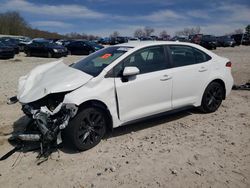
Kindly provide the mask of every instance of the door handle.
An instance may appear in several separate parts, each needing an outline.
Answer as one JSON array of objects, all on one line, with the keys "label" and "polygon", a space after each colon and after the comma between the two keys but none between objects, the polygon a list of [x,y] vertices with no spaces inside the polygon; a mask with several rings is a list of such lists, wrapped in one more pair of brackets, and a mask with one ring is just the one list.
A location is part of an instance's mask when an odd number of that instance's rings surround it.
[{"label": "door handle", "polygon": [[202,66],[199,70],[199,72],[203,72],[207,71],[207,68],[203,67]]},{"label": "door handle", "polygon": [[164,75],[163,78],[159,79],[162,81],[166,81],[172,78],[172,76],[166,75]]}]

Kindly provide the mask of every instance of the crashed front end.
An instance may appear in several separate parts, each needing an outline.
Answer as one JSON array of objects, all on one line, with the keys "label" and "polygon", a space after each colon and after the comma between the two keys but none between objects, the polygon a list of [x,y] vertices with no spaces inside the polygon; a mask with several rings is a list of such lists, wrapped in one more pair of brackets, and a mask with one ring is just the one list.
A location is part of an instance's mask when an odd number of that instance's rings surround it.
[{"label": "crashed front end", "polygon": [[[24,133],[15,136],[22,141],[35,141],[40,143],[41,154],[44,154],[54,147],[61,143],[61,131],[67,127],[69,123],[70,118],[72,118],[76,115],[78,108],[75,104],[64,104],[63,102],[64,96],[68,93],[66,92],[62,93],[50,94],[43,98],[33,102],[25,104],[21,103],[22,107],[22,111],[31,119],[31,123],[27,127]],[[13,103],[15,98],[12,98],[12,102],[10,99],[9,103]],[[16,101],[17,103],[17,98]]]},{"label": "crashed front end", "polygon": [[28,125],[24,134],[20,134],[15,137],[23,141],[36,141],[40,143],[41,153],[42,154],[51,147],[58,144],[60,141],[61,130],[65,129],[68,126],[70,119],[76,115],[78,108],[75,104],[66,104],[64,101],[65,96],[71,92],[79,88],[88,82],[93,77],[79,70],[70,67],[66,65],[60,60],[54,62],[45,64],[38,66],[32,70],[26,75],[19,78],[18,89],[17,96],[10,98],[8,102],[10,105],[18,101],[22,106],[22,111],[31,119],[31,123]]}]

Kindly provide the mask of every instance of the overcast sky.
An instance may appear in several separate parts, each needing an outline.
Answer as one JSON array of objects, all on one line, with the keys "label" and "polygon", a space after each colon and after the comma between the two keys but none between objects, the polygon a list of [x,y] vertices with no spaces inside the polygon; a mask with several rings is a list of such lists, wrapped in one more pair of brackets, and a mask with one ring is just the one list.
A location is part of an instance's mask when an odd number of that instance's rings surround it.
[{"label": "overcast sky", "polygon": [[155,34],[158,34],[163,29],[172,35],[177,31],[181,30],[186,27],[200,26],[202,33],[219,35],[231,32],[239,28],[243,28],[250,23],[250,0],[208,0],[204,1],[200,0],[112,0],[38,0],[0,0],[0,12],[11,11],[18,11],[32,27],[45,30],[61,33],[76,32],[103,36],[107,36],[114,31],[118,31],[121,35],[128,36],[133,36],[134,30],[145,26],[149,26],[155,28]]}]

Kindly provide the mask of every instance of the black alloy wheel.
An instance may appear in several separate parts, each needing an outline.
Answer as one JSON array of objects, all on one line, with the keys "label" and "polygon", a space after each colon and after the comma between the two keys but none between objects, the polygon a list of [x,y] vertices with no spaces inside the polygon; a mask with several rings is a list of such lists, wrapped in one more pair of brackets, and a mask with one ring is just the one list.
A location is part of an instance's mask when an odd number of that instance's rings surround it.
[{"label": "black alloy wheel", "polygon": [[207,87],[203,95],[201,107],[201,109],[203,112],[210,113],[216,111],[218,109],[222,102],[224,94],[223,88],[220,83],[215,82],[211,82]]},{"label": "black alloy wheel", "polygon": [[80,111],[72,120],[64,132],[67,136],[72,144],[79,150],[87,150],[97,145],[101,140],[104,136],[106,131],[106,123],[107,125],[106,115],[105,111],[99,108],[93,107],[89,107]]}]

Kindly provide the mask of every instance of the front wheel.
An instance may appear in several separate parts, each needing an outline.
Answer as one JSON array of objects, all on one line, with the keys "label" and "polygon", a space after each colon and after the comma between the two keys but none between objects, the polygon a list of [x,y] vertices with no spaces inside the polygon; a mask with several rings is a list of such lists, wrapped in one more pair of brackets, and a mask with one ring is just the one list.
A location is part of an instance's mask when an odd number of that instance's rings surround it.
[{"label": "front wheel", "polygon": [[102,109],[94,107],[87,107],[80,111],[72,120],[64,131],[63,133],[63,137],[70,141],[71,145],[72,144],[78,149],[82,151],[87,150],[97,145],[105,135],[107,122],[106,118],[105,113]]},{"label": "front wheel", "polygon": [[224,94],[223,88],[220,83],[215,82],[211,82],[207,87],[203,95],[202,102],[200,108],[203,112],[208,113],[209,113],[213,112],[217,110],[221,104],[223,99],[223,92]]}]

